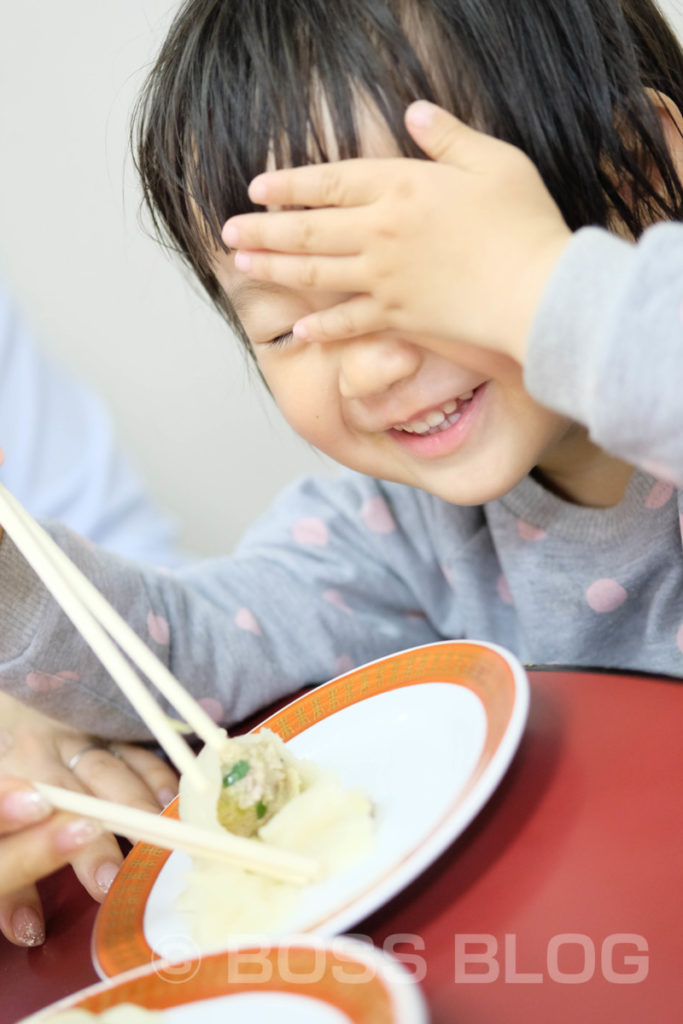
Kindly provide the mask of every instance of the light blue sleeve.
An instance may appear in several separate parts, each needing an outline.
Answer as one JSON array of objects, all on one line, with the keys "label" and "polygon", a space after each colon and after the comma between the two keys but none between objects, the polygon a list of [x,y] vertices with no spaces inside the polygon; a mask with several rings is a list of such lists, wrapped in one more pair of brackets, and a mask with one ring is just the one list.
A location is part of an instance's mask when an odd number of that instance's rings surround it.
[{"label": "light blue sleeve", "polygon": [[57,519],[103,547],[128,557],[160,565],[175,566],[184,560],[174,542],[175,529],[171,521],[155,507],[132,464],[126,458],[116,440],[112,424],[103,404],[79,381],[41,351],[28,326],[0,284],[0,445],[6,455],[0,478],[35,517]]}]

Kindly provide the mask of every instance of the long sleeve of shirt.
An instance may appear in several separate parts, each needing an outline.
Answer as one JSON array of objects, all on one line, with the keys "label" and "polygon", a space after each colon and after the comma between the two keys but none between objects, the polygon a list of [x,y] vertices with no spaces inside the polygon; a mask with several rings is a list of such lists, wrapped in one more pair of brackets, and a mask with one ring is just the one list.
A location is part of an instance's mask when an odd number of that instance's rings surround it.
[{"label": "long sleeve of shirt", "polygon": [[[183,683],[217,717],[229,724],[308,683],[321,681],[393,651],[440,639],[465,637],[502,643],[526,662],[592,665],[683,675],[683,588],[682,499],[671,481],[683,478],[681,277],[683,238],[680,228],[668,225],[652,229],[636,247],[587,228],[573,239],[551,281],[533,330],[526,373],[528,386],[538,400],[586,425],[597,443],[637,465],[622,501],[613,508],[595,509],[572,505],[528,475],[504,497],[480,507],[457,507],[413,488],[347,473],[334,480],[307,479],[289,488],[252,528],[233,556],[199,562],[166,574],[91,547],[62,527],[47,523],[52,535]],[[7,538],[0,545],[0,687],[49,714],[106,737],[140,739],[149,734]]]},{"label": "long sleeve of shirt", "polygon": [[683,482],[683,402],[680,395],[683,382],[683,224],[664,224],[648,229],[637,244],[627,243],[601,229],[585,228],[576,233],[551,276],[532,328],[524,380],[531,394],[542,403],[585,425],[597,445],[662,479],[680,486]]},{"label": "long sleeve of shirt", "polygon": [[[233,722],[307,683],[320,682],[365,661],[438,638],[411,583],[419,579],[437,601],[449,588],[440,568],[434,563],[428,583],[423,538],[427,533],[418,504],[407,502],[397,523],[373,480],[352,474],[331,488],[328,481],[307,480],[285,492],[268,515],[253,527],[233,556],[197,562],[170,575],[86,545],[82,539],[59,525],[48,524],[51,534],[179,679],[219,719]],[[0,684],[6,692],[76,726],[110,737],[143,739],[149,736],[116,687],[26,564],[8,536],[0,546],[0,662]]]}]

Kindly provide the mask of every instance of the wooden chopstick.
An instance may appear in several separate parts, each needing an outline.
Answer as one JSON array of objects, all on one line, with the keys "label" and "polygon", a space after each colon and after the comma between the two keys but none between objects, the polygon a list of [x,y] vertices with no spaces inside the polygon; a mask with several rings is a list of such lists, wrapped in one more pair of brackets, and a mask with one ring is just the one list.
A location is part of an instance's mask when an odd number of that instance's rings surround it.
[{"label": "wooden chopstick", "polygon": [[222,834],[180,821],[111,802],[82,793],[43,783],[32,782],[33,787],[39,792],[56,808],[101,821],[111,831],[170,850],[181,849],[192,855],[214,859],[282,881],[304,884],[312,881],[320,874],[316,861],[295,853],[226,832]]},{"label": "wooden chopstick", "polygon": [[0,521],[23,555],[134,707],[180,772],[188,774],[196,786],[203,790],[207,784],[191,749],[156,702],[117,644],[149,675],[152,682],[180,712],[201,739],[220,750],[227,734],[216,725],[84,575],[5,487],[0,483]]},{"label": "wooden chopstick", "polygon": [[[142,670],[203,740],[220,751],[226,742],[226,731],[216,725],[84,575],[5,487],[0,483],[0,522],[23,555],[153,733],[174,764],[201,790],[206,789],[207,782],[191,749],[158,705],[122,651]],[[300,855],[225,832],[223,834],[60,787],[34,782],[34,787],[46,797],[54,807],[98,820],[112,831],[171,850],[182,849],[193,855],[222,860],[235,866],[281,880],[302,884],[315,879],[319,870],[316,862]]]},{"label": "wooden chopstick", "polygon": [[218,727],[210,717],[163,664],[83,573],[79,570],[47,532],[35,521],[14,496],[0,482],[0,503],[4,497],[44,549],[63,571],[74,589],[119,645],[166,698],[193,730],[206,744],[220,749],[226,736],[225,730]]}]

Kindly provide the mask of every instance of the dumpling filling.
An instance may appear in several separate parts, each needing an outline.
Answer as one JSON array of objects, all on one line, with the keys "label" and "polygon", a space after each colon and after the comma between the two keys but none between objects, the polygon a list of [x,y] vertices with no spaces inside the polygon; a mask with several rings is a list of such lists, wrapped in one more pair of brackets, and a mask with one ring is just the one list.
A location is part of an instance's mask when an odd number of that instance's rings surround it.
[{"label": "dumpling filling", "polygon": [[217,804],[217,817],[220,824],[229,831],[242,836],[252,836],[292,799],[301,791],[301,778],[294,761],[279,738],[267,729],[259,733],[227,741],[220,767],[222,784]]}]

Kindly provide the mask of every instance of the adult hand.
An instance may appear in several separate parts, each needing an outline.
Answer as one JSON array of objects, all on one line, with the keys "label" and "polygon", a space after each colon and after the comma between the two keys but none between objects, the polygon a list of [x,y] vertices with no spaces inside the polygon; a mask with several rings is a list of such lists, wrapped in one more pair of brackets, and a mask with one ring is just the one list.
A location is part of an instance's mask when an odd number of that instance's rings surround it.
[{"label": "adult hand", "polygon": [[[103,745],[94,737],[69,728],[0,694],[0,719],[4,725],[0,737],[0,773],[53,784],[156,813],[177,793],[177,780],[173,771],[157,756],[144,748],[122,743]],[[47,820],[0,840],[0,931],[12,942],[22,945],[36,945],[43,941],[45,929],[41,903],[34,882],[69,860],[78,878],[95,900],[102,901],[122,861],[122,854],[115,838],[90,822],[77,821],[71,816],[56,814]],[[43,817],[48,811],[35,797],[11,797],[9,818],[4,817],[0,806],[0,829],[9,830],[23,822],[13,817],[17,803],[39,808]]]},{"label": "adult hand", "polygon": [[61,813],[53,813],[50,804],[28,783],[18,778],[6,776],[0,778],[0,921],[4,934],[18,945],[36,945],[44,939],[44,928],[40,906],[32,885],[33,881],[50,873],[65,864],[78,852],[101,835],[101,829],[94,823]]},{"label": "adult hand", "polygon": [[571,234],[532,162],[517,148],[472,129],[438,107],[421,100],[406,110],[406,128],[432,161],[405,159],[359,159],[269,172],[255,178],[250,187],[251,200],[270,206],[302,206],[314,209],[248,214],[229,219],[222,232],[225,243],[237,251],[235,265],[249,276],[291,288],[335,291],[353,295],[334,307],[308,315],[294,325],[294,334],[314,343],[392,331],[419,337],[421,342],[455,357],[454,343],[482,346],[524,362],[528,332],[545,283]]}]

